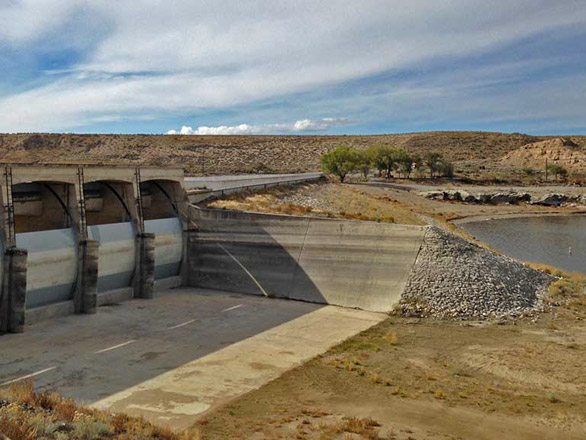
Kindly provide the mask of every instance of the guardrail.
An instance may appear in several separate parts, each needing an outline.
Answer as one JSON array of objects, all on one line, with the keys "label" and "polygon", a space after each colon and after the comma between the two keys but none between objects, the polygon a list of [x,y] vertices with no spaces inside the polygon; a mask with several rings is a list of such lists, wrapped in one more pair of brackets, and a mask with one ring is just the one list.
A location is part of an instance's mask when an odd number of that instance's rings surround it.
[{"label": "guardrail", "polygon": [[302,177],[292,178],[285,180],[278,180],[270,182],[257,183],[253,183],[245,185],[236,186],[213,190],[214,189],[196,189],[190,190],[186,187],[189,203],[196,204],[209,199],[223,197],[227,195],[234,194],[246,190],[265,189],[273,187],[296,184],[300,183],[318,181],[323,178],[323,174],[319,173],[312,173],[311,175],[307,174]]}]

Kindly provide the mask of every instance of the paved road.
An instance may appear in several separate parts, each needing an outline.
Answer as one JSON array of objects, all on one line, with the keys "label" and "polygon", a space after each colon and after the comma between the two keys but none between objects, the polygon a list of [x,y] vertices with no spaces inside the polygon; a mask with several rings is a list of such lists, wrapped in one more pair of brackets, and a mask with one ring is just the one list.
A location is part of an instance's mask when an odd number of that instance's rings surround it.
[{"label": "paved road", "polygon": [[186,189],[203,188],[211,190],[216,190],[245,187],[253,185],[277,183],[277,182],[284,183],[289,181],[308,180],[316,179],[321,177],[323,173],[317,172],[312,172],[308,173],[288,174],[258,174],[236,175],[209,176],[197,177],[184,177],[184,185]]},{"label": "paved road", "polygon": [[97,315],[70,316],[28,327],[25,333],[0,336],[0,385],[31,376],[38,388],[56,390],[79,401],[100,407],[145,416],[153,421],[177,428],[184,428],[192,424],[199,415],[220,402],[256,388],[278,376],[288,369],[324,351],[329,347],[383,320],[384,315],[329,306],[195,289],[179,289],[163,293],[153,300],[133,300],[120,305],[100,308]]}]

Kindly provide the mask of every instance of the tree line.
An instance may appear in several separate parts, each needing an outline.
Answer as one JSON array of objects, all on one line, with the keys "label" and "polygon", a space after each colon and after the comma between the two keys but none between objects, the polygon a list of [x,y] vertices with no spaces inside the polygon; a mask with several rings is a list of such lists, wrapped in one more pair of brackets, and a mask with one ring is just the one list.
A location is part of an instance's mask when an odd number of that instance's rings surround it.
[{"label": "tree line", "polygon": [[402,177],[409,178],[413,172],[422,177],[427,174],[431,177],[440,176],[453,177],[454,173],[453,164],[444,158],[440,152],[428,152],[424,156],[410,154],[407,150],[399,147],[383,146],[372,146],[365,150],[344,146],[339,146],[333,151],[323,154],[321,158],[321,166],[324,173],[336,175],[343,183],[348,174],[360,171],[366,179],[372,169],[378,170],[380,176],[389,178],[397,174]]}]

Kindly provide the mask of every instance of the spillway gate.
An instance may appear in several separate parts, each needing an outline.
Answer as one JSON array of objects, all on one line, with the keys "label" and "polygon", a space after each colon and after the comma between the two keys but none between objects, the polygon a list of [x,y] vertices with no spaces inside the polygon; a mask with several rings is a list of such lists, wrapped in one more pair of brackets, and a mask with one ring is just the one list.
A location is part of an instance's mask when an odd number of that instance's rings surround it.
[{"label": "spillway gate", "polygon": [[0,270],[0,332],[22,332],[26,321],[70,313],[95,313],[97,306],[132,298],[151,298],[156,288],[169,288],[181,285],[185,253],[185,235],[189,228],[187,200],[183,186],[183,170],[179,168],[80,166],[38,166],[4,165],[1,187]]}]

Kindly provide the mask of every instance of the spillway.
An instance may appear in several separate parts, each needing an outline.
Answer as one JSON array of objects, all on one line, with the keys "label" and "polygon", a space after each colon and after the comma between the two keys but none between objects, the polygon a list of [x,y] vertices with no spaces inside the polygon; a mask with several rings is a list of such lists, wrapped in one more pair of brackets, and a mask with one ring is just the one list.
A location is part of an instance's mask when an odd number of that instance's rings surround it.
[{"label": "spillway", "polygon": [[77,273],[77,246],[75,234],[72,228],[42,231],[15,234],[17,247],[28,250],[27,273],[26,284],[27,288],[26,307],[31,308],[53,304],[69,300],[72,295],[75,285]]},{"label": "spillway", "polygon": [[150,298],[159,284],[165,287],[179,285],[184,257],[184,231],[186,227],[187,198],[183,189],[183,169],[73,166],[4,166],[0,187],[2,191],[2,228],[0,238],[2,288],[0,292],[0,332],[22,331],[26,317],[28,321],[71,313],[94,313],[98,305],[135,297]]}]

